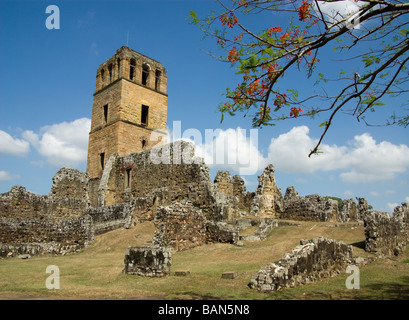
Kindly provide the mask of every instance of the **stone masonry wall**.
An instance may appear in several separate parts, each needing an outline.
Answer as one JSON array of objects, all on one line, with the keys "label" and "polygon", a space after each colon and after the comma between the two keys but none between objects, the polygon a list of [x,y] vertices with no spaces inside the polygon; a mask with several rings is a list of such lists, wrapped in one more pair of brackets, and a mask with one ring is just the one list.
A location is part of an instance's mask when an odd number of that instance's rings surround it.
[{"label": "stone masonry wall", "polygon": [[206,242],[206,232],[205,227],[206,219],[201,210],[193,206],[192,202],[184,202],[182,203],[175,203],[169,206],[158,208],[154,221],[155,225],[155,230],[153,244],[159,246],[166,246],[173,247],[176,251],[180,251],[201,245]]},{"label": "stone masonry wall", "polygon": [[89,207],[88,194],[88,175],[77,170],[63,168],[57,172],[53,179],[53,184],[49,195],[38,195],[28,192],[24,187],[14,186],[9,192],[0,194],[0,250],[2,256],[8,256],[27,251],[37,254],[44,252],[63,253],[77,251],[93,240],[93,223],[90,216],[84,215],[84,211]]},{"label": "stone masonry wall", "polygon": [[275,218],[279,218],[283,209],[283,199],[281,191],[277,186],[275,181],[274,172],[275,170],[273,165],[269,164],[265,169],[262,175],[258,176],[258,186],[255,192],[255,195],[251,203],[250,208],[250,214],[257,216],[269,215]]},{"label": "stone masonry wall", "polygon": [[145,212],[154,215],[154,207],[160,205],[164,206],[184,200],[190,201],[198,208],[202,210],[207,219],[216,220],[222,220],[235,215],[238,207],[232,196],[228,196],[218,193],[210,179],[209,169],[202,159],[194,156],[194,145],[183,141],[176,141],[160,148],[156,148],[143,152],[122,157],[114,155],[109,158],[98,189],[99,206],[108,206],[128,202],[132,203],[134,199],[145,200]]},{"label": "stone masonry wall", "polygon": [[305,197],[300,197],[294,187],[288,187],[284,197],[284,210],[280,217],[284,219],[307,221],[339,221],[338,203],[337,200],[327,199],[318,195],[309,195]]},{"label": "stone masonry wall", "polygon": [[398,255],[409,243],[408,215],[407,204],[404,204],[396,209],[392,218],[389,213],[374,211],[367,211],[363,216],[366,240],[365,241],[365,251],[374,253],[379,256],[385,256]]},{"label": "stone masonry wall", "polygon": [[129,228],[132,218],[132,213],[131,208],[129,204],[124,203],[105,207],[91,208],[87,209],[85,213],[91,217],[93,221],[94,231],[95,235],[101,234],[112,230],[124,227],[125,228]]},{"label": "stone masonry wall", "polygon": [[153,242],[153,246],[168,247],[172,247],[174,250],[179,251],[195,247],[210,242],[220,242],[235,243],[238,239],[238,229],[228,223],[211,221],[207,219],[200,209],[194,206],[192,202],[186,201],[176,202],[168,206],[161,206],[157,209],[154,221],[155,225],[155,230]]},{"label": "stone masonry wall", "polygon": [[275,263],[271,263],[263,267],[251,277],[250,283],[250,287],[263,292],[274,291],[309,283],[323,278],[333,276],[345,270],[346,266],[352,261],[352,247],[342,242],[320,237],[307,241],[301,241],[301,244],[288,253],[281,259]]}]

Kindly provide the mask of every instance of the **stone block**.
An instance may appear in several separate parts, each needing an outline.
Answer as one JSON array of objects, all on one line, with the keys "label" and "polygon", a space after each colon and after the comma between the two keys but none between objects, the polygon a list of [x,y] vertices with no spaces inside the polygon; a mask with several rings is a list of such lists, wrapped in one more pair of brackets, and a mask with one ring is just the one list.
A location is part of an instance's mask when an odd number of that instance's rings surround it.
[{"label": "stone block", "polygon": [[148,247],[145,246],[141,247],[128,247],[125,252],[124,266],[123,273],[132,275],[136,275],[148,277],[162,277],[170,274],[171,264],[171,248],[165,247]]},{"label": "stone block", "polygon": [[239,272],[235,271],[227,271],[229,272],[224,272],[221,277],[227,279],[233,279],[239,276]]}]

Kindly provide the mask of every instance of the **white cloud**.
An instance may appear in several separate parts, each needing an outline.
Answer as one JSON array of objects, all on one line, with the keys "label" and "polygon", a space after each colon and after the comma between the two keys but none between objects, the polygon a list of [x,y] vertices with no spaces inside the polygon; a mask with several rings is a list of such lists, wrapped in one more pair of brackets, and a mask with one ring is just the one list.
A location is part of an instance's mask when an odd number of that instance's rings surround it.
[{"label": "white cloud", "polygon": [[308,155],[318,141],[319,140],[309,137],[309,128],[305,126],[301,126],[297,127],[293,127],[289,132],[280,135],[276,138],[272,139],[270,144],[268,157],[269,161],[275,165],[278,170],[295,173],[312,173],[318,170],[326,171],[339,169],[342,165],[340,164],[339,160],[345,152],[345,147],[330,146],[324,144],[319,148],[324,152],[318,156],[313,156],[309,158]]},{"label": "white cloud", "polygon": [[[356,15],[361,6],[365,5],[366,3],[362,1],[345,0],[343,1],[337,1],[333,2],[323,1],[318,1],[318,5],[320,10],[323,14],[326,22],[329,24],[333,24],[338,22],[351,15],[357,21],[350,20],[351,27],[359,27],[359,19]],[[320,15],[318,8],[317,9],[316,4],[314,1],[313,7],[317,14]]]},{"label": "white cloud", "polygon": [[71,122],[64,122],[47,126],[41,128],[38,134],[31,131],[24,131],[22,135],[24,139],[30,142],[39,153],[46,158],[48,163],[58,167],[76,167],[82,162],[86,161],[87,157],[88,136],[91,122],[89,118],[82,118]]},{"label": "white cloud", "polygon": [[409,197],[406,197],[405,200],[405,202],[409,202]]},{"label": "white cloud", "polygon": [[0,181],[8,181],[12,179],[10,173],[6,171],[0,171]]},{"label": "white cloud", "polygon": [[18,175],[11,175],[9,172],[0,170],[0,181],[10,181],[15,179],[19,179],[21,177]]},{"label": "white cloud", "polygon": [[206,129],[204,135],[197,129],[191,128],[187,129],[182,132],[181,123],[178,121],[174,121],[172,130],[168,130],[168,137],[171,142],[179,140],[183,140],[191,142],[195,145],[195,155],[204,159],[205,163],[210,167],[214,169],[235,171],[242,175],[254,175],[259,171],[264,169],[267,164],[267,159],[258,151],[258,129],[252,129],[248,131],[239,127],[235,129],[230,128],[226,130],[218,129]]},{"label": "white cloud", "polygon": [[18,139],[12,137],[7,133],[3,131],[0,130],[0,154],[7,154],[15,156],[23,156],[27,154],[30,150],[29,144],[27,141]]},{"label": "white cloud", "polygon": [[366,133],[359,136],[355,136],[354,140],[345,157],[345,163],[350,170],[339,176],[346,182],[356,182],[367,183],[390,180],[395,178],[396,174],[405,172],[409,167],[409,147],[406,145],[395,145],[387,141],[383,141],[377,144],[376,141],[368,134]]},{"label": "white cloud", "polygon": [[399,203],[392,203],[388,202],[387,205],[387,210],[388,208],[389,212],[393,212],[394,208],[400,205]]},{"label": "white cloud", "polygon": [[349,190],[347,190],[342,194],[346,197],[352,197],[353,196],[353,192]]},{"label": "white cloud", "polygon": [[344,170],[339,176],[344,182],[357,183],[367,183],[390,180],[395,178],[397,174],[405,172],[409,167],[409,147],[406,145],[395,145],[387,141],[383,141],[378,143],[367,133],[355,136],[353,141],[344,146],[321,144],[320,149],[323,153],[318,155],[314,155],[308,158],[309,151],[314,147],[318,140],[309,136],[309,128],[305,126],[293,127],[289,132],[280,135],[276,138],[272,138],[269,148],[268,160],[276,166],[277,170],[295,173],[312,173],[321,170],[321,171]]}]

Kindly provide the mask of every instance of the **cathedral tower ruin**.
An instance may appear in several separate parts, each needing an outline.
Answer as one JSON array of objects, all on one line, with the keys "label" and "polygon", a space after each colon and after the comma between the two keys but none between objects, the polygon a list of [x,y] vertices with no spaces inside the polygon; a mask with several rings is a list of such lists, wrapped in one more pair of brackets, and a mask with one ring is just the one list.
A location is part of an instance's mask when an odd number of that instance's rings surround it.
[{"label": "cathedral tower ruin", "polygon": [[[88,149],[87,170],[91,178],[100,178],[107,160],[114,153],[123,156],[133,153],[137,153],[151,148],[161,140],[156,137],[160,135],[166,135],[167,109],[167,75],[164,66],[160,63],[127,47],[123,46],[116,51],[115,55],[100,65],[97,71],[96,82],[96,87],[93,99],[91,126]],[[154,131],[158,133],[153,139],[151,135]]]}]

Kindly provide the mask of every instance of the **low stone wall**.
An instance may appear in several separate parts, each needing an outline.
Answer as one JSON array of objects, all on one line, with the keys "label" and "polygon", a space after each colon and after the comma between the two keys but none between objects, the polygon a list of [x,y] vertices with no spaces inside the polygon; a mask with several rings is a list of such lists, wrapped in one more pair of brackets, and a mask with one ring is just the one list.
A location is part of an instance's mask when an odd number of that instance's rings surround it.
[{"label": "low stone wall", "polygon": [[161,206],[157,209],[154,221],[155,225],[155,231],[153,241],[154,246],[161,246],[172,247],[174,250],[179,251],[195,247],[210,242],[222,242],[235,243],[238,238],[238,230],[228,223],[211,221],[207,220],[201,209],[197,208],[192,202],[187,201],[183,201],[179,203],[174,203],[168,206]]},{"label": "low stone wall", "polygon": [[125,228],[129,228],[131,223],[132,217],[132,209],[130,205],[125,203],[105,207],[93,208],[89,208],[85,213],[92,217],[94,228],[94,232],[96,235],[100,234],[116,229],[124,227]]},{"label": "low stone wall", "polygon": [[54,176],[51,190],[48,195],[37,195],[27,191],[24,187],[14,186],[9,192],[0,194],[0,256],[12,256],[25,253],[31,254],[52,253],[61,254],[78,251],[92,241],[94,236],[92,218],[83,212],[89,207],[88,188],[88,174],[74,169],[61,168]]},{"label": "low stone wall", "polygon": [[266,240],[268,234],[272,230],[278,226],[278,220],[271,218],[263,218],[259,219],[243,218],[245,219],[238,220],[236,224],[240,230],[244,229],[251,226],[258,226],[257,230],[251,235],[244,236],[240,235],[238,240],[251,241],[262,241]]},{"label": "low stone wall", "polygon": [[281,259],[275,263],[271,263],[261,268],[258,273],[255,273],[251,278],[249,286],[254,289],[265,292],[283,289],[305,284],[327,277],[333,276],[345,270],[346,266],[352,261],[352,247],[342,242],[320,237],[306,241],[302,240],[300,245],[287,254]]},{"label": "low stone wall", "polygon": [[123,273],[133,275],[137,275],[149,277],[162,277],[170,274],[172,253],[170,248],[162,247],[128,247],[125,251],[124,266]]},{"label": "low stone wall", "polygon": [[0,219],[0,257],[8,257],[26,253],[31,255],[47,253],[58,254],[63,254],[73,252],[77,252],[93,241],[94,237],[92,218],[87,215],[77,218],[70,218],[59,221],[28,219],[19,221],[5,218]]},{"label": "low stone wall", "polygon": [[337,200],[327,199],[318,195],[308,195],[304,197],[300,197],[294,187],[288,187],[284,197],[284,210],[280,217],[283,219],[305,221],[332,221],[334,222],[339,220],[338,204]]},{"label": "low stone wall", "polygon": [[374,253],[379,256],[385,256],[398,255],[409,243],[407,218],[408,214],[405,210],[400,211],[396,208],[393,217],[389,213],[376,211],[368,211],[363,216],[366,240],[365,241],[365,250],[368,252]]}]

